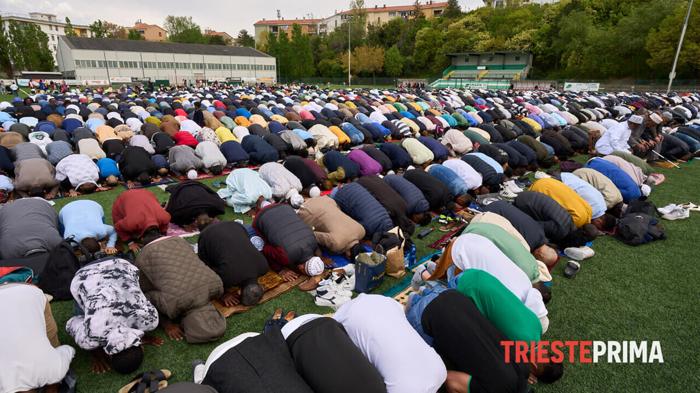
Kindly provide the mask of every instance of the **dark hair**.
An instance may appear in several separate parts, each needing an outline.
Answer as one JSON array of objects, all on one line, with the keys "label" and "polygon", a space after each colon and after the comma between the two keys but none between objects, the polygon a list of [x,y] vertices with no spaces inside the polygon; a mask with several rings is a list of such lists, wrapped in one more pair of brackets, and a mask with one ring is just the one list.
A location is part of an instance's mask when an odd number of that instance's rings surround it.
[{"label": "dark hair", "polygon": [[142,245],[146,245],[159,238],[163,236],[162,235],[160,231],[157,227],[148,227],[144,232],[142,236]]},{"label": "dark hair", "polygon": [[150,183],[151,182],[151,178],[149,174],[147,172],[143,172],[136,177],[136,181],[142,184],[142,185],[146,185]]},{"label": "dark hair", "polygon": [[97,187],[97,185],[93,183],[84,183],[78,187],[76,191],[77,191],[84,194],[90,194],[96,191]]},{"label": "dark hair", "polygon": [[252,306],[258,304],[262,297],[264,293],[264,289],[261,285],[257,283],[257,280],[252,280],[241,288],[241,304],[245,306]]},{"label": "dark hair", "polygon": [[118,373],[123,374],[130,374],[137,370],[140,366],[143,360],[144,354],[141,346],[133,346],[109,357],[109,362],[112,369]]},{"label": "dark hair", "polygon": [[623,211],[624,203],[625,202],[620,202],[608,210],[611,215],[615,217],[621,217]]},{"label": "dark hair", "polygon": [[84,238],[80,243],[80,244],[85,250],[91,254],[95,254],[101,250],[101,247],[99,243],[96,238],[92,237],[87,237],[89,238]]},{"label": "dark hair", "polygon": [[430,224],[432,220],[432,216],[431,214],[427,212],[422,212],[424,213],[419,213],[421,217],[418,223],[421,226],[425,226]]},{"label": "dark hair", "polygon": [[29,196],[34,197],[38,197],[43,195],[44,191],[45,190],[41,187],[33,187],[28,191]]},{"label": "dark hair", "polygon": [[540,374],[537,377],[538,381],[546,384],[550,384],[555,382],[559,380],[563,375],[563,363],[553,363],[550,358],[550,362],[542,365]]},{"label": "dark hair", "polygon": [[220,175],[223,171],[223,167],[220,165],[215,165],[210,168],[210,171],[215,175]]},{"label": "dark hair", "polygon": [[617,224],[617,220],[612,214],[606,213],[604,215],[600,217],[602,221],[602,229],[608,231],[614,228]]},{"label": "dark hair", "polygon": [[207,226],[212,223],[213,219],[205,212],[202,213],[198,214],[194,221],[197,226],[199,230],[202,230]]},{"label": "dark hair", "polygon": [[552,297],[551,288],[543,283],[544,282],[539,282],[535,284],[532,286],[541,293],[543,300],[544,304],[546,304],[550,302]]}]

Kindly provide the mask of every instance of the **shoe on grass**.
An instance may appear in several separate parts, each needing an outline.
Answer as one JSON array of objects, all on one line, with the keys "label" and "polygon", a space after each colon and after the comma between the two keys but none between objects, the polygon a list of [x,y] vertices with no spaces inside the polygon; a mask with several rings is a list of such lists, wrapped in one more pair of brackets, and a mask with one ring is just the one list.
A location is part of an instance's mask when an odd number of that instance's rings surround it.
[{"label": "shoe on grass", "polygon": [[577,261],[582,261],[589,258],[594,257],[595,253],[593,249],[587,246],[581,247],[570,247],[564,249],[564,254],[568,257]]}]

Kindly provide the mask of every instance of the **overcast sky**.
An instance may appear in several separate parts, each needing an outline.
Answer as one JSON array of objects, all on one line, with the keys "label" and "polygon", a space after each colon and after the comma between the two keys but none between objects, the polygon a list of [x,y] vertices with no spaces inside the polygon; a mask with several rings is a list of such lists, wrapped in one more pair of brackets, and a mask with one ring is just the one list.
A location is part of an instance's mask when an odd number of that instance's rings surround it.
[{"label": "overcast sky", "polygon": [[[97,19],[102,19],[125,26],[131,26],[138,18],[147,23],[162,25],[166,15],[191,16],[202,29],[211,28],[218,31],[226,31],[234,37],[240,29],[246,29],[252,33],[255,21],[262,19],[275,19],[278,8],[285,19],[308,17],[320,18],[330,16],[336,10],[347,9],[351,0],[242,0],[220,1],[172,0],[40,0],[34,1],[20,0],[0,0],[0,13],[26,13],[37,11],[55,14],[62,20],[67,16],[76,24],[88,24]],[[387,5],[401,5],[412,4],[414,0],[365,0],[367,7]],[[459,0],[462,10],[482,4],[482,0]]]}]

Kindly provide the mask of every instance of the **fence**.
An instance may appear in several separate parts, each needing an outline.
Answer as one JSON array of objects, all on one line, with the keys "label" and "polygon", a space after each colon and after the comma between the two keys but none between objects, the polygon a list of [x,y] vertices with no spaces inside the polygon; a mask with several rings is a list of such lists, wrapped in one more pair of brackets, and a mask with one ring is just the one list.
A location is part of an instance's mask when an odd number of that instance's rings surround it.
[{"label": "fence", "polygon": [[[299,83],[322,86],[324,85],[343,86],[347,85],[347,76],[343,77],[324,77],[302,78],[295,78],[279,77],[279,83]],[[398,79],[396,78],[380,77],[352,77],[352,86],[396,86]]]}]

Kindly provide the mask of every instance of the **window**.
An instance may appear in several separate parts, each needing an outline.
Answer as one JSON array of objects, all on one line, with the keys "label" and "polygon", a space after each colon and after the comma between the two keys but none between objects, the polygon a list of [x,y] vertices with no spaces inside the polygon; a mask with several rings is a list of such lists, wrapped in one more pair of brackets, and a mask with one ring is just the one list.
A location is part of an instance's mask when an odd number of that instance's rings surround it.
[{"label": "window", "polygon": [[162,32],[158,32],[158,36],[161,37],[162,37]]},{"label": "window", "polygon": [[199,70],[203,70],[204,68],[204,64],[200,63],[192,63],[192,69]]},{"label": "window", "polygon": [[394,17],[396,16],[396,12],[394,11],[390,11],[389,13],[389,17]]},{"label": "window", "polygon": [[520,61],[521,59],[521,57],[519,56],[515,56],[515,61]]}]

